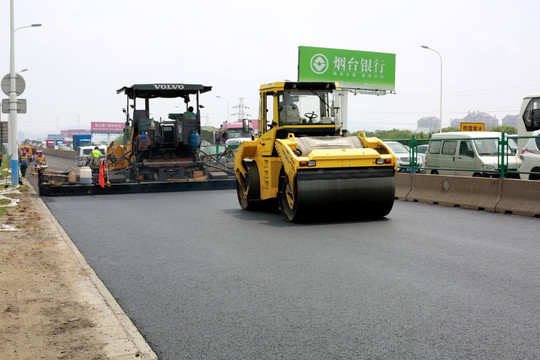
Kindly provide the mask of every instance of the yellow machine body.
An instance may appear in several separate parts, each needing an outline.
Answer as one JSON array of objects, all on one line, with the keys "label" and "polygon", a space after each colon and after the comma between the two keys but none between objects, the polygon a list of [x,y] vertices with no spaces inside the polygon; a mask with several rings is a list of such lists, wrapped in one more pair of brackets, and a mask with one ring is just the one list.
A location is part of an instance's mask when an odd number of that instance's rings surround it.
[{"label": "yellow machine body", "polygon": [[[115,141],[111,142],[107,149],[107,165],[110,170],[114,170],[127,169],[133,162],[133,158],[134,156],[132,150],[132,138],[129,142],[128,140],[125,145],[121,145]],[[111,159],[115,159],[115,161],[111,161]]]},{"label": "yellow machine body", "polygon": [[235,173],[237,180],[238,199],[242,208],[248,210],[275,203],[267,200],[277,199],[279,208],[287,221],[309,220],[315,213],[344,212],[346,216],[357,215],[372,217],[380,217],[388,214],[393,206],[395,188],[394,177],[397,166],[395,154],[378,138],[368,138],[362,133],[357,136],[347,136],[341,120],[342,108],[339,100],[340,92],[336,83],[313,83],[279,82],[260,86],[260,101],[259,134],[251,141],[242,142],[235,155]]}]

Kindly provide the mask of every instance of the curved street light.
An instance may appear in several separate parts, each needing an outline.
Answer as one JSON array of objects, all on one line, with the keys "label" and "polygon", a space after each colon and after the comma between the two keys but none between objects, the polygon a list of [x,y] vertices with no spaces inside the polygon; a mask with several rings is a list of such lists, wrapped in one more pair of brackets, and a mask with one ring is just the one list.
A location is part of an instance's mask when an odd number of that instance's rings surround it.
[{"label": "curved street light", "polygon": [[442,78],[443,68],[443,63],[441,54],[436,50],[431,48],[430,47],[425,45],[421,45],[422,48],[427,49],[433,51],[439,55],[440,59],[440,65],[441,63],[440,72],[440,121],[441,123],[440,128],[440,132],[442,132],[442,82],[443,76]]},{"label": "curved street light", "polygon": [[19,168],[18,164],[19,160],[18,156],[17,139],[17,102],[16,83],[15,60],[15,32],[21,29],[31,27],[39,27],[43,24],[33,24],[16,28],[14,26],[14,0],[10,0],[10,84],[9,99],[8,138],[11,170],[12,186],[17,186],[19,182]]},{"label": "curved street light", "polygon": [[218,96],[215,97],[218,98],[225,100],[227,104],[227,120],[225,121],[228,121],[230,115],[229,114],[229,104],[228,100],[224,97],[218,95]]},{"label": "curved street light", "polygon": [[23,28],[34,27],[40,27],[43,25],[41,24],[30,24],[32,25],[23,26],[15,29],[14,31],[16,31]]}]

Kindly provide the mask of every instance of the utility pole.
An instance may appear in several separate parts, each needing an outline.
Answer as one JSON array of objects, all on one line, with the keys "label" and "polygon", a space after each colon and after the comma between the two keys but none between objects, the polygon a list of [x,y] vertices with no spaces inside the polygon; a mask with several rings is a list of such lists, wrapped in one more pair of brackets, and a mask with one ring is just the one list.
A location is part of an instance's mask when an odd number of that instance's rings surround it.
[{"label": "utility pole", "polygon": [[238,119],[238,122],[242,122],[242,121],[252,115],[250,114],[245,113],[245,109],[249,109],[249,107],[244,105],[243,102],[244,98],[243,97],[239,97],[239,105],[233,107],[233,109],[237,109],[237,112],[233,114],[232,115],[232,116],[237,115]]}]

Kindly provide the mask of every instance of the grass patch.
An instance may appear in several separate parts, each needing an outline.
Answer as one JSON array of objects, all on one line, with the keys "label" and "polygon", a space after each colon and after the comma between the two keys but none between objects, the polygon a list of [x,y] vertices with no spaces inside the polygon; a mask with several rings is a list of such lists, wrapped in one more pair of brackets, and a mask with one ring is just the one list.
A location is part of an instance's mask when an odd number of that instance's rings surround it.
[{"label": "grass patch", "polygon": [[11,200],[9,199],[0,199],[0,217],[4,215],[8,212],[8,208],[3,206],[10,204],[11,202]]}]

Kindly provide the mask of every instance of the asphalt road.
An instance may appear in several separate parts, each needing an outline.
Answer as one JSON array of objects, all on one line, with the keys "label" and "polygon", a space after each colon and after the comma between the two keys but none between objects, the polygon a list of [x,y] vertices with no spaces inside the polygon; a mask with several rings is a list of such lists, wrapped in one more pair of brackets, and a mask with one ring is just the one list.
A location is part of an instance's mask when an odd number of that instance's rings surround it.
[{"label": "asphalt road", "polygon": [[233,190],[77,197],[43,198],[84,256],[161,359],[540,359],[540,244],[538,240],[538,219],[397,201],[390,215],[385,220],[296,225],[284,222],[278,213],[245,212],[240,210]]},{"label": "asphalt road", "polygon": [[64,158],[56,156],[48,155],[46,157],[47,164],[50,169],[57,170],[66,171],[71,167],[78,168],[76,165],[75,159]]}]

